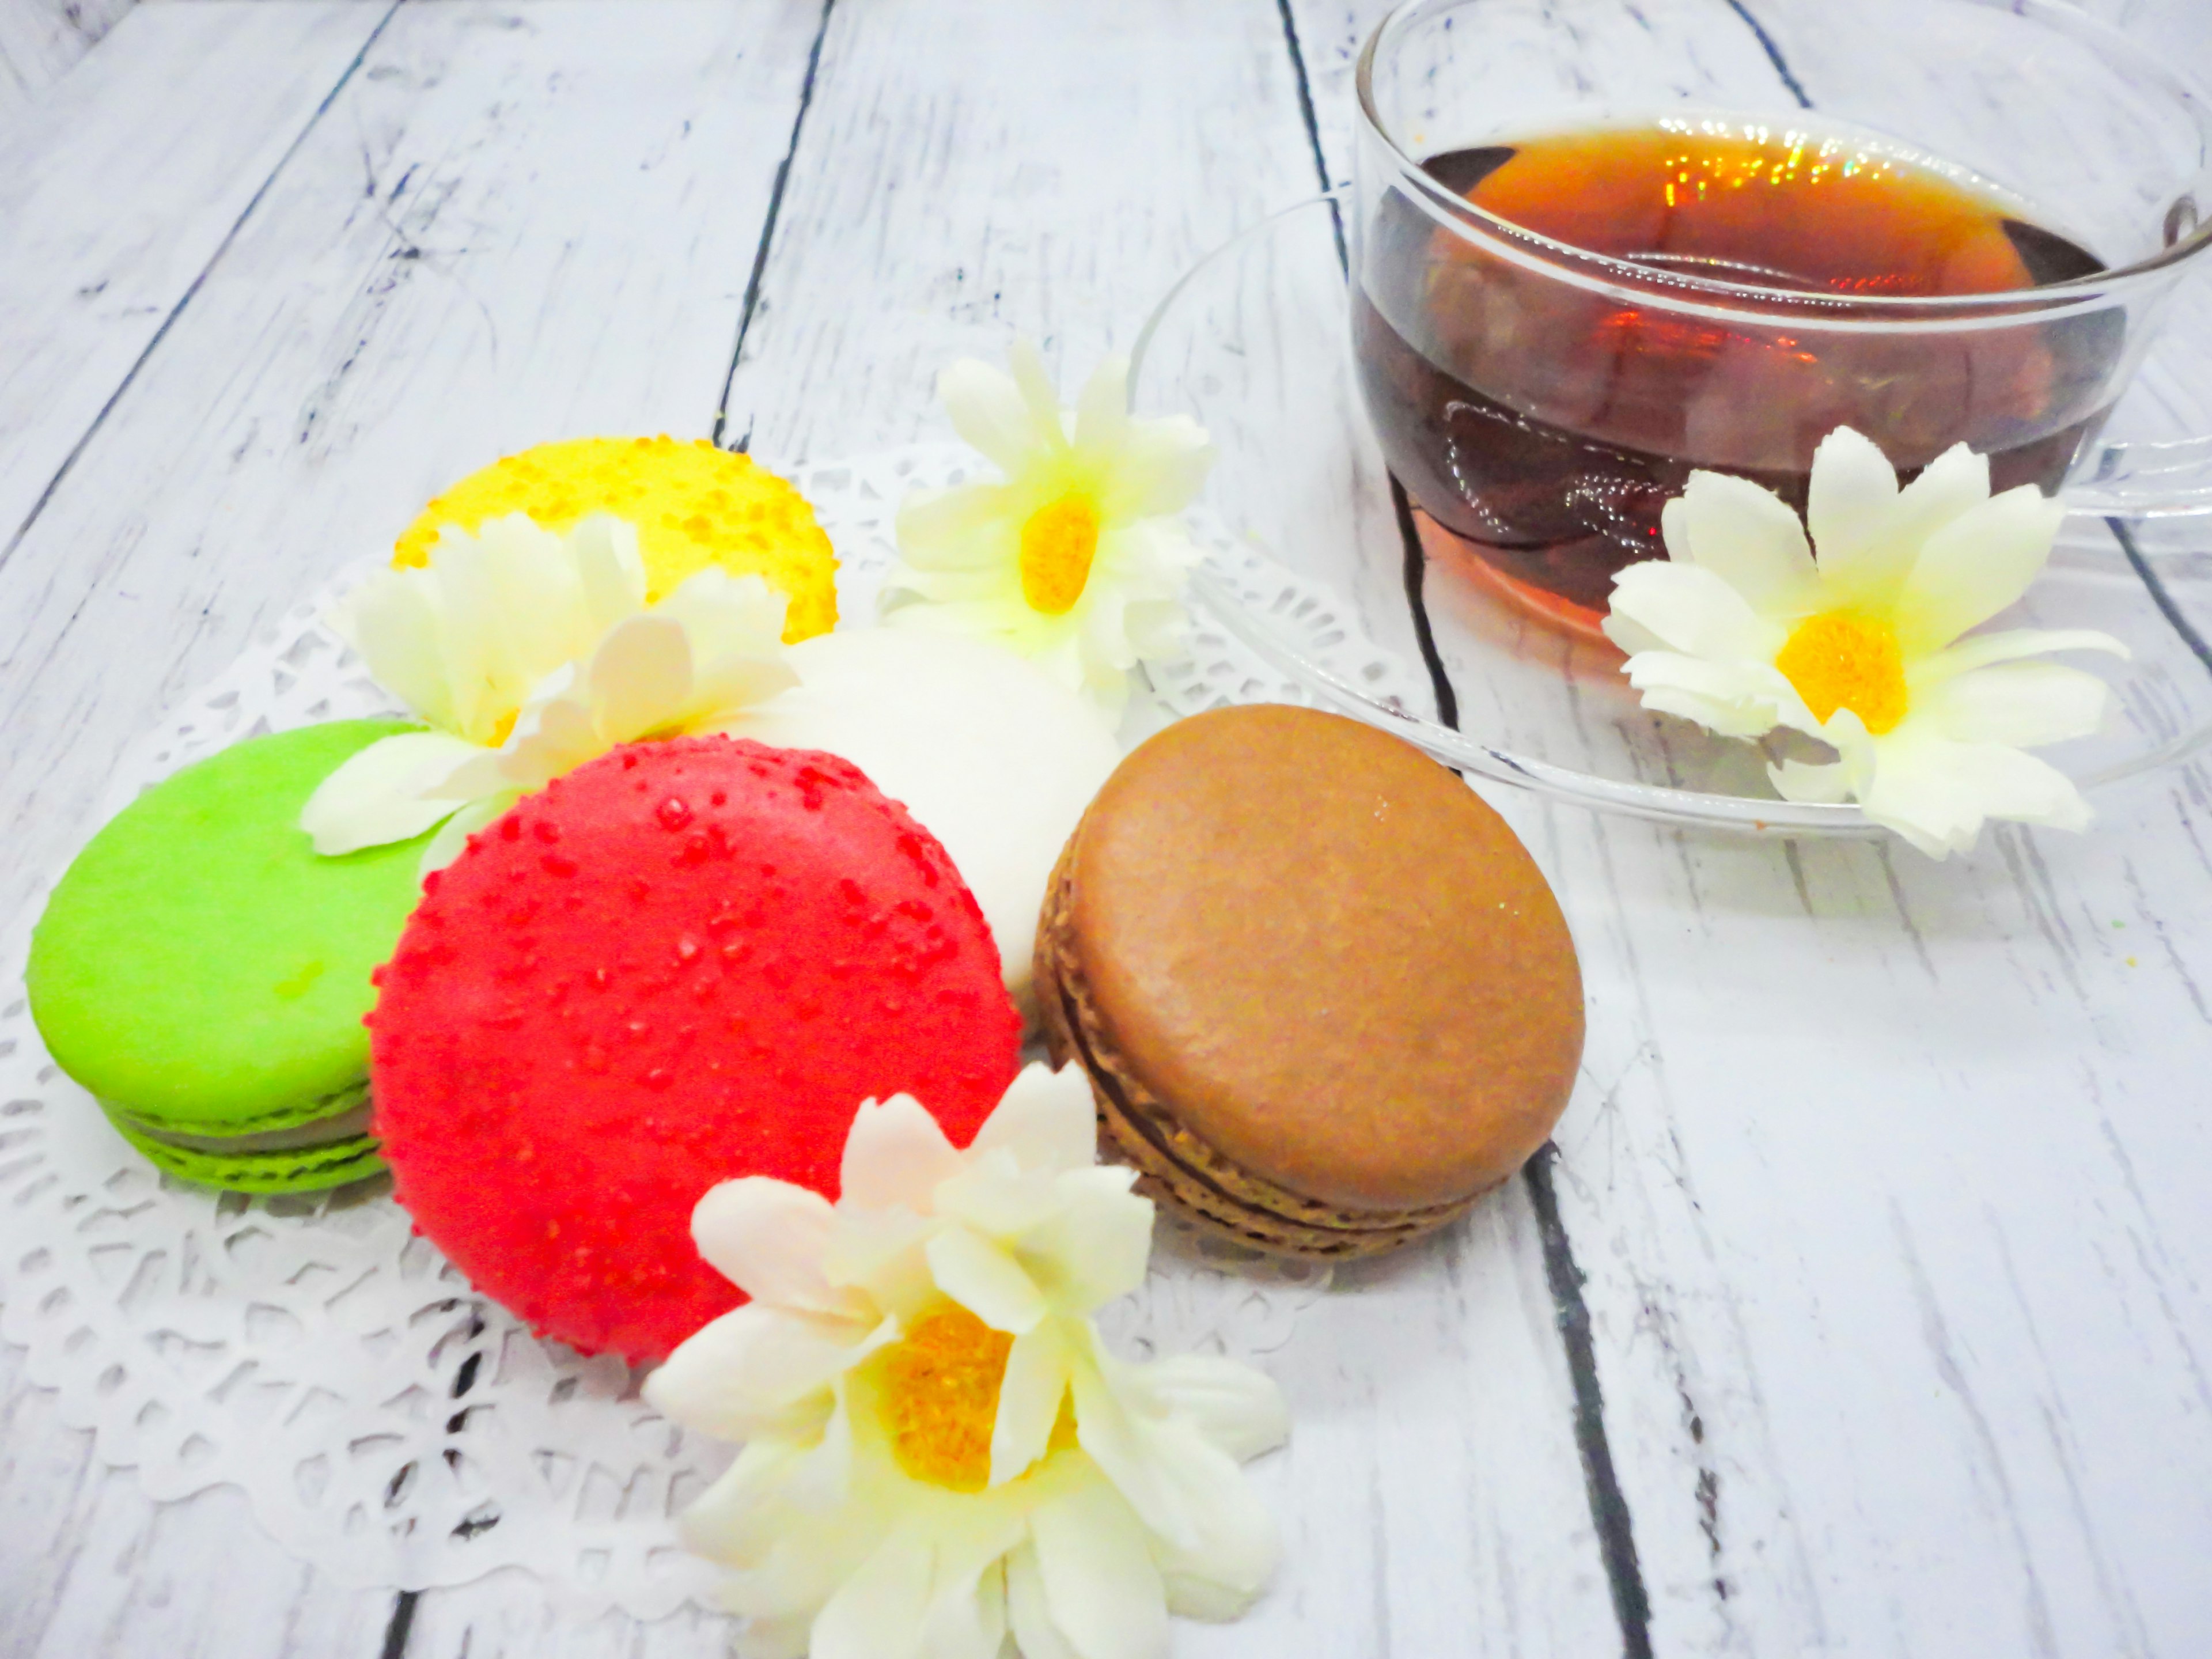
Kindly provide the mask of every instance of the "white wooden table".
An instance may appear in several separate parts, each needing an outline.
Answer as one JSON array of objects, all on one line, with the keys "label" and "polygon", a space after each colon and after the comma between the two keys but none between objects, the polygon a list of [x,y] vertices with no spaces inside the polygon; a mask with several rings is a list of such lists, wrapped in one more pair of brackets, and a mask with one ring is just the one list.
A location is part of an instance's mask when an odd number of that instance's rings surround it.
[{"label": "white wooden table", "polygon": [[[2090,837],[2001,833],[1947,867],[1873,845],[1729,842],[1499,799],[1556,884],[1582,946],[1591,1012],[1587,1070],[1555,1148],[1439,1245],[1343,1273],[1280,1358],[1297,1426],[1264,1476],[1289,1538],[1278,1587],[1243,1625],[1178,1630],[1180,1652],[1227,1655],[2198,1655],[2212,1647],[2212,775],[2201,766],[2111,795]],[[509,449],[579,432],[711,433],[781,456],[848,454],[935,433],[934,370],[1029,332],[1073,375],[1130,337],[1165,283],[1231,230],[1346,168],[1355,46],[1382,6],[1358,0],[0,0],[0,935],[88,832],[111,756],[336,565],[388,538],[438,486]],[[0,1656],[660,1656],[721,1650],[719,1619],[564,1625],[520,1579],[414,1595],[337,1589],[259,1531],[234,1490],[155,1507],[0,1352]],[[2201,299],[2144,396],[2183,427],[2211,430],[2212,312]],[[2212,15],[2199,0],[2110,0],[2105,13],[2212,68]]]}]

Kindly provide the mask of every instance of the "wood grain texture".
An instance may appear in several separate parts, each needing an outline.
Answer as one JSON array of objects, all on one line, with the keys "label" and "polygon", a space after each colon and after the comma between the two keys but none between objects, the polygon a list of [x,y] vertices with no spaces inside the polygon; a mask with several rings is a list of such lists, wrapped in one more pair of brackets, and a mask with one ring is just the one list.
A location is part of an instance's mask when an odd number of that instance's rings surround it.
[{"label": "wood grain texture", "polygon": [[[1283,1580],[1250,1620],[1176,1632],[1183,1655],[1601,1654],[1624,1649],[1577,1444],[1561,1316],[1585,1314],[1597,1417],[1660,1654],[2193,1654],[2212,1620],[2212,1236],[2201,1197],[2212,1170],[2212,776],[2200,767],[2113,793],[2090,838],[1997,832],[1973,858],[1935,866],[1900,848],[1758,845],[1661,830],[1496,794],[1559,888],[1584,954],[1592,1042],[1547,1185],[1512,1186],[1432,1246],[1346,1273],[1277,1362],[1297,1415],[1292,1446],[1256,1469],[1291,1534]],[[997,6],[970,0],[836,0],[799,121],[822,4],[408,3],[317,118],[381,5],[334,21],[308,0],[145,5],[45,96],[83,100],[71,126],[0,137],[52,246],[118,272],[155,319],[70,308],[71,268],[0,257],[0,486],[27,447],[85,447],[0,571],[2,933],[88,830],[107,757],[338,562],[380,545],[439,484],[507,447],[583,430],[708,429],[752,296],[726,416],[764,453],[830,455],[942,433],[927,389],[942,362],[1031,333],[1070,377],[1132,337],[1156,295],[1199,253],[1316,180],[1279,9],[1269,0]],[[380,1654],[391,1598],[337,1591],[259,1536],[234,1492],[155,1510],[125,1472],[104,1472],[0,1351],[0,1656]],[[404,1650],[443,1659],[719,1654],[721,1620],[562,1621],[517,1577],[415,1601]],[[1348,154],[1350,63],[1379,5],[1291,4],[1328,169]],[[2198,430],[2212,332],[2197,284],[2143,419]],[[2115,16],[2204,58],[2203,14],[2164,0],[2111,0]],[[109,182],[76,204],[38,193],[49,165]],[[145,27],[231,45],[134,58]],[[185,104],[161,90],[230,76],[235,98]]]},{"label": "wood grain texture", "polygon": [[197,5],[150,6],[134,12],[69,81],[43,100],[40,119],[0,137],[0,219],[8,226],[7,258],[0,263],[0,562],[72,453],[172,316],[388,9],[324,0],[264,5],[254,0],[207,0]]},{"label": "wood grain texture", "polygon": [[0,572],[0,700],[16,748],[8,777],[7,819],[43,849],[14,866],[4,908],[16,915],[37,868],[86,834],[106,751],[240,650],[253,629],[340,563],[383,546],[442,484],[510,449],[576,431],[705,431],[720,392],[743,283],[804,68],[813,7],[662,3],[651,31],[627,27],[616,0],[557,0],[526,8],[459,4],[404,8],[272,184]]},{"label": "wood grain texture", "polygon": [[1263,213],[1312,192],[1278,18],[1263,0],[1195,7],[1152,1],[1104,11],[950,0],[927,7],[872,0],[834,12],[817,94],[766,266],[758,314],[731,392],[729,432],[763,453],[824,456],[950,434],[930,395],[939,369],[961,355],[1000,358],[1017,331],[1039,339],[1068,387],[1108,349],[1127,350],[1152,305],[1188,264]]},{"label": "wood grain texture", "polygon": [[137,0],[7,0],[0,5],[0,132],[15,124],[46,118],[43,93],[76,64],[135,5]]},{"label": "wood grain texture", "polygon": [[[818,7],[661,0],[645,30],[625,0],[406,6],[228,240],[252,190],[170,233],[220,250],[194,293],[0,570],[0,695],[8,734],[0,811],[16,851],[3,903],[10,925],[89,830],[110,755],[338,563],[386,545],[422,500],[453,477],[510,447],[576,431],[706,431],[720,393],[744,281],[797,101]],[[391,1595],[354,1596],[317,1583],[248,1524],[234,1492],[154,1512],[126,1474],[104,1474],[17,1382],[6,1443],[55,1448],[10,1463],[0,1486],[9,1537],[55,1538],[50,1554],[0,1546],[0,1653],[46,1656],[380,1651]],[[298,0],[253,0],[261,21],[225,37],[240,74],[283,82],[324,73],[303,108],[312,113],[342,69],[300,52]],[[95,236],[169,206],[167,187],[130,172],[80,206],[79,232]],[[178,56],[167,66],[179,86],[225,69]],[[172,122],[206,121],[203,107],[168,101]],[[148,1563],[162,1564],[165,1602],[155,1601]],[[365,37],[383,8],[351,13]]]},{"label": "wood grain texture", "polygon": [[[2212,1536],[2205,1355],[2212,1342],[2212,1229],[2187,1196],[2212,1176],[2203,1066],[2212,928],[2206,896],[2207,779],[2198,769],[2108,793],[2088,838],[1997,830],[1974,857],[1937,866],[1899,847],[1755,844],[1657,830],[1500,797],[1556,882],[1581,943],[1592,1006],[1585,1083],[1558,1135],[1557,1194],[1587,1285],[1607,1426],[1662,1653],[2188,1653],[2212,1619],[2212,1587],[2196,1566]],[[2203,428],[2196,357],[2208,348],[2199,283],[2179,309],[2175,337],[2132,402],[2158,436]],[[1354,45],[1384,7],[1297,6],[1317,82],[1349,74]],[[1479,599],[1432,576],[1430,596],[1455,678],[1480,677]],[[1322,93],[1317,123],[1332,155],[1351,123]]]},{"label": "wood grain texture", "polygon": [[[730,398],[728,430],[764,453],[823,457],[945,433],[929,390],[939,368],[961,354],[999,357],[1017,332],[1042,340],[1069,386],[1108,348],[1126,348],[1157,298],[1190,262],[1264,211],[1312,193],[1316,179],[1278,11],[1264,0],[1197,9],[1153,0],[1111,9],[1018,8],[931,0],[835,7]],[[1389,1261],[1350,1271],[1272,1364],[1290,1396],[1295,1426],[1290,1448],[1255,1467],[1255,1478],[1285,1523],[1287,1553],[1278,1585],[1244,1621],[1176,1628],[1181,1655],[1589,1654],[1618,1644],[1572,1434],[1571,1405],[1536,1227],[1524,1192],[1505,1188],[1448,1238]],[[658,1656],[705,1652],[720,1636],[683,1620],[625,1632],[617,1622],[570,1628],[514,1584],[426,1593],[416,1609],[410,1654],[634,1652]]]}]

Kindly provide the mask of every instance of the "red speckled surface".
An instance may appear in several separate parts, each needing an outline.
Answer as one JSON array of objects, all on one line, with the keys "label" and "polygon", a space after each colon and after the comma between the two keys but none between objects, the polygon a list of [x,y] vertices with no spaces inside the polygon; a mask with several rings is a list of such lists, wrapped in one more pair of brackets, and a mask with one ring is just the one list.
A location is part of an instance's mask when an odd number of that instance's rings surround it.
[{"label": "red speckled surface", "polygon": [[484,830],[431,884],[380,979],[380,998],[370,1018],[376,1129],[416,1224],[483,1291],[547,1334],[587,1351],[655,1358],[744,1297],[697,1255],[688,1232],[692,1206],[717,1181],[765,1174],[835,1194],[843,1140],[862,1099],[912,1093],[964,1146],[1014,1076],[1020,1026],[980,911],[939,844],[850,764],[830,756],[711,736],[629,746],[580,768]]}]

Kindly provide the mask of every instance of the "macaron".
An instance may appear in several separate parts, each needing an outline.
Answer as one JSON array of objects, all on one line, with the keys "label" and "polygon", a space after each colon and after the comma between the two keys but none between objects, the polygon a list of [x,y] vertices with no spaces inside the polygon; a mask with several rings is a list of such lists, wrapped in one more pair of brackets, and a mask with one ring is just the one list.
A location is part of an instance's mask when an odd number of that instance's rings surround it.
[{"label": "macaron", "polygon": [[1040,922],[1036,975],[1054,1059],[1079,1059],[1091,1074],[1106,1150],[1139,1170],[1141,1188],[1182,1214],[1253,1246],[1295,1255],[1338,1259],[1377,1254],[1447,1224],[1540,1147],[1565,1105],[1583,1051],[1583,1013],[1577,957],[1559,908],[1540,871],[1505,823],[1455,775],[1400,739],[1359,722],[1305,708],[1256,704],[1216,710],[1170,726],[1132,751],[1099,793],[1061,854]]},{"label": "macaron", "polygon": [[809,504],[791,484],[742,454],[722,450],[708,441],[659,437],[588,437],[540,444],[471,473],[434,498],[397,540],[393,562],[401,567],[426,564],[429,550],[447,525],[473,532],[486,520],[520,512],[548,530],[564,534],[586,516],[603,512],[631,522],[637,531],[649,602],[658,602],[701,569],[720,568],[734,575],[757,574],[788,597],[784,638],[790,642],[829,631],[836,623],[836,556]]},{"label": "macaron", "polygon": [[1085,700],[1026,659],[989,641],[952,633],[862,627],[822,635],[792,647],[788,659],[801,684],[738,717],[726,730],[769,744],[825,750],[854,763],[878,788],[902,804],[942,843],[975,896],[997,943],[1006,987],[1027,1015],[1036,925],[1054,860],[1089,804],[1121,759],[1121,750],[1103,719]]},{"label": "macaron", "polygon": [[368,1036],[361,1023],[374,996],[370,973],[390,952],[419,895],[420,839],[330,859],[318,856],[297,823],[304,801],[333,769],[374,741],[415,727],[388,720],[331,723],[250,739],[185,769],[143,793],[94,836],[58,882],[34,931],[26,975],[32,1014],[55,1061],[96,1099],[124,1136],[164,1172],[205,1186],[261,1194],[323,1189],[373,1176],[383,1167],[368,1130]]},{"label": "macaron", "polygon": [[371,1026],[376,1125],[402,1206],[473,1285],[541,1331],[584,1351],[654,1359],[744,1298],[698,1252],[689,1232],[692,1209],[709,1188],[732,1177],[765,1175],[835,1195],[846,1135],[862,1102],[906,1092],[931,1110],[956,1144],[969,1142],[1016,1074],[1019,1028],[983,917],[941,846],[848,762],[708,735],[619,747],[526,797],[434,877],[380,980]]}]

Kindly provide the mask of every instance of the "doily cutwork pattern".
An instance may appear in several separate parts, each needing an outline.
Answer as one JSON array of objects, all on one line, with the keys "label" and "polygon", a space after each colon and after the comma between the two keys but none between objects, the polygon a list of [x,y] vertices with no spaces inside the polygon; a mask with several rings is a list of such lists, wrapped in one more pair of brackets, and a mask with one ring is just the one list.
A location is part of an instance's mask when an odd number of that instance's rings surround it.
[{"label": "doily cutwork pattern", "polygon": [[[730,1449],[679,1431],[643,1405],[627,1367],[541,1340],[471,1287],[411,1227],[381,1182],[308,1200],[222,1197],[157,1176],[45,1054],[23,1000],[18,938],[0,980],[0,1338],[27,1349],[30,1380],[58,1391],[64,1420],[93,1432],[104,1462],[135,1468],[148,1494],[164,1500],[234,1483],[273,1539],[342,1584],[419,1589],[460,1583],[506,1567],[538,1575],[551,1597],[586,1614],[612,1607],[649,1620],[707,1596],[710,1571],[678,1548],[670,1519],[722,1468]],[[176,769],[250,734],[393,709],[320,617],[372,564],[367,561],[291,611],[234,665],[118,761],[108,811]],[[1287,1341],[1297,1313],[1326,1289],[1326,1269],[1269,1261],[1164,1224],[1147,1285],[1103,1320],[1110,1340],[1133,1358],[1198,1349],[1259,1361]],[[865,619],[893,552],[891,516],[908,489],[963,483],[975,462],[966,451],[929,447],[788,471],[838,546],[842,615]],[[1370,646],[1328,594],[1286,574],[1201,511],[1192,517],[1214,574],[1340,675],[1412,701],[1413,683],[1401,663]],[[1179,661],[1148,665],[1150,725],[1231,702],[1310,700],[1201,616]]]}]

